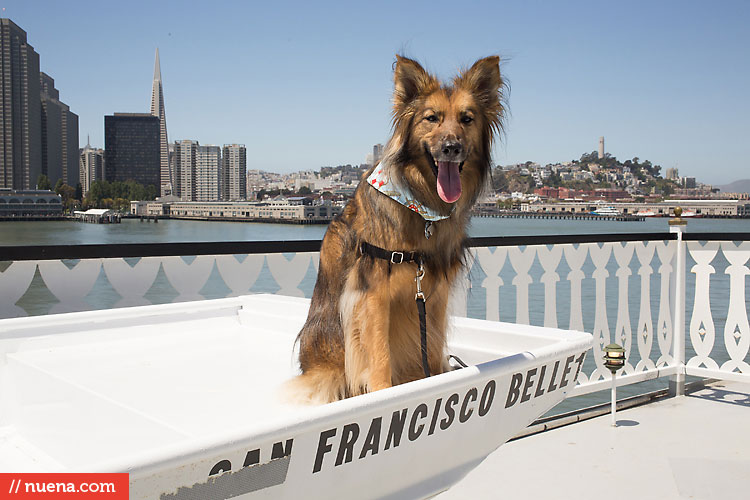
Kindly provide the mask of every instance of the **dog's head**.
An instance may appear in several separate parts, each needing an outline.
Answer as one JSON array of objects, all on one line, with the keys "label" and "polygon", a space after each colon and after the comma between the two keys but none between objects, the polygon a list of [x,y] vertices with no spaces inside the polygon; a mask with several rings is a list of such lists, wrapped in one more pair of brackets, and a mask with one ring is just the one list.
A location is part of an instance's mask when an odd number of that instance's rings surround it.
[{"label": "dog's head", "polygon": [[445,85],[428,73],[414,60],[398,56],[395,66],[394,104],[393,111],[394,134],[386,153],[391,155],[394,162],[402,167],[405,180],[424,196],[427,204],[447,212],[455,202],[473,204],[485,182],[490,169],[492,141],[495,133],[501,130],[505,112],[503,92],[505,85],[499,71],[499,57],[493,56],[478,60],[472,67],[455,77],[451,85]]}]

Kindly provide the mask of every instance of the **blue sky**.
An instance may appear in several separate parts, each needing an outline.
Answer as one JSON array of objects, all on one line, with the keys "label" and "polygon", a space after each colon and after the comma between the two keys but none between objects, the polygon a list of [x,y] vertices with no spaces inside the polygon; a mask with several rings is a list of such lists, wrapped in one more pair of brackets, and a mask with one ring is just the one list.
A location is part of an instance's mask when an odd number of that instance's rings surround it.
[{"label": "blue sky", "polygon": [[398,52],[417,59],[443,79],[485,55],[498,54],[504,59],[502,70],[511,85],[508,131],[495,149],[494,160],[502,165],[530,160],[542,163],[571,160],[596,149],[599,136],[605,136],[607,151],[622,160],[637,156],[707,183],[720,184],[750,177],[750,1],[551,2],[519,1],[284,2],[54,1],[1,1],[2,13],[23,28],[40,56],[42,70],[54,78],[61,97],[79,116],[81,145],[90,133],[92,146],[103,147],[103,116],[110,113],[149,111],[155,48],[160,50],[169,140],[194,139],[204,144],[246,143],[249,167],[282,172],[364,161],[373,144],[388,140],[393,55]]}]

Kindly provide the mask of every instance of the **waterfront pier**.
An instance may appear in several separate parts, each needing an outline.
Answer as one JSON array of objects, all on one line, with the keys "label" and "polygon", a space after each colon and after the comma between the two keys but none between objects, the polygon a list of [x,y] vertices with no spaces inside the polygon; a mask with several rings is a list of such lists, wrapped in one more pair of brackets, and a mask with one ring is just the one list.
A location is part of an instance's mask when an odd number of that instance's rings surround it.
[{"label": "waterfront pier", "polygon": [[612,215],[601,215],[586,213],[544,212],[526,212],[520,211],[498,212],[480,211],[472,214],[477,217],[509,218],[528,219],[555,219],[578,220],[601,221],[645,221],[644,216],[622,214]]},{"label": "waterfront pier", "polygon": [[85,211],[75,211],[73,215],[76,220],[83,222],[90,223],[102,224],[121,223],[121,217],[118,212],[108,209],[90,209]]}]

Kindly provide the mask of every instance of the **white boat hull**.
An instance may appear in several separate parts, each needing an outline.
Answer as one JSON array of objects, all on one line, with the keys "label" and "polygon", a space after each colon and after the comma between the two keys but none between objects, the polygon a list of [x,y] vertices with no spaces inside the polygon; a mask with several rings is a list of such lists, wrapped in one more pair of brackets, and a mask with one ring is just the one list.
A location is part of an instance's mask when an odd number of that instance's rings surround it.
[{"label": "white boat hull", "polygon": [[583,333],[454,317],[451,350],[472,366],[449,373],[319,407],[292,406],[279,397],[281,384],[295,374],[294,338],[305,318],[309,300],[258,295],[207,301],[16,319],[0,320],[0,381],[5,389],[0,397],[0,472],[129,472],[130,499],[300,498],[427,498],[455,484],[494,450],[564,398],[575,382],[592,337]]}]

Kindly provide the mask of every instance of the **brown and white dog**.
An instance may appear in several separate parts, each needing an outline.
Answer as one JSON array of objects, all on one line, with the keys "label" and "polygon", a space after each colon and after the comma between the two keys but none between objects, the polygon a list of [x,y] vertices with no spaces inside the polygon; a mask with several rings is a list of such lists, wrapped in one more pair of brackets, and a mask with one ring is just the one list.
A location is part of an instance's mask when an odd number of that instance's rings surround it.
[{"label": "brown and white dog", "polygon": [[506,87],[499,71],[499,57],[481,58],[469,69],[458,74],[448,86],[425,71],[416,61],[397,55],[393,101],[393,133],[381,162],[367,173],[341,215],[330,224],[322,243],[319,272],[306,322],[298,336],[301,374],[289,383],[297,398],[312,403],[325,403],[389,387],[424,377],[420,344],[420,325],[415,300],[417,263],[377,257],[363,250],[363,245],[410,255],[414,251],[423,260],[425,273],[422,283],[427,305],[427,347],[429,372],[436,375],[449,369],[446,354],[447,308],[452,285],[463,267],[470,210],[487,181],[491,166],[491,147],[494,135],[502,130]]}]

